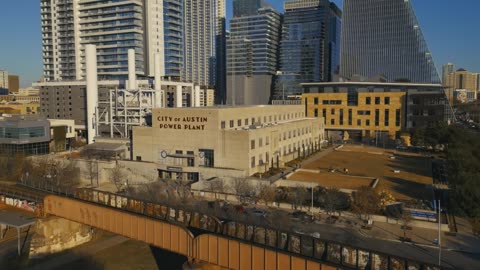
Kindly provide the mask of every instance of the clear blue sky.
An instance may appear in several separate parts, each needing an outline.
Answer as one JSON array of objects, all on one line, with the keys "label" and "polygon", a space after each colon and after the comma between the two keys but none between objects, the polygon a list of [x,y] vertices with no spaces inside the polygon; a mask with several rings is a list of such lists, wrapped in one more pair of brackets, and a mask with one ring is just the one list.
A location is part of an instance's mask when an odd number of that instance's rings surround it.
[{"label": "clear blue sky", "polygon": [[[479,18],[480,0],[412,0],[418,18],[427,42],[436,62],[437,68],[448,62],[454,62],[457,68],[463,67],[468,70],[480,72],[480,22]],[[1,30],[0,53],[0,69],[7,69],[12,73],[20,75],[22,87],[28,86],[33,82],[38,80],[42,74],[41,32],[39,0],[3,0],[0,19]],[[279,0],[265,0],[280,11],[284,2]],[[227,0],[227,12],[231,17],[232,0]],[[341,6],[341,0],[332,0],[335,2]]]}]

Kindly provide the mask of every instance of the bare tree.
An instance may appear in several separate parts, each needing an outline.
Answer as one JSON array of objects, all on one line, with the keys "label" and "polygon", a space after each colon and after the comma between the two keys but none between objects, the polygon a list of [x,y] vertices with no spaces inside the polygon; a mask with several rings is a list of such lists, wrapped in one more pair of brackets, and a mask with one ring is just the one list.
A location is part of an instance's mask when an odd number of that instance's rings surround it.
[{"label": "bare tree", "polygon": [[372,188],[365,186],[362,187],[353,194],[352,210],[359,215],[360,219],[364,218],[369,219],[372,214],[374,214],[380,210],[380,197],[378,193]]},{"label": "bare tree", "polygon": [[236,196],[239,202],[243,203],[247,201],[247,198],[249,198],[251,194],[252,190],[252,188],[249,182],[245,179],[235,178],[232,183],[232,189]]},{"label": "bare tree", "polygon": [[114,168],[112,168],[110,172],[110,176],[112,183],[116,186],[117,190],[117,191],[121,191],[124,187],[126,185],[127,177],[127,176],[121,167],[120,167],[118,163],[117,163]]},{"label": "bare tree", "polygon": [[300,207],[302,207],[307,197],[307,190],[302,186],[298,185],[293,188],[290,188],[288,194],[288,200],[296,211]]},{"label": "bare tree", "polygon": [[409,225],[411,224],[413,218],[412,217],[411,212],[403,208],[400,216],[400,220],[402,225],[403,235],[404,233],[403,238],[405,240],[407,240],[406,234],[406,230],[409,229]]},{"label": "bare tree", "polygon": [[94,160],[88,160],[87,163],[87,174],[90,181],[90,184],[93,188],[94,184],[94,181],[97,180],[98,182],[98,161]]},{"label": "bare tree", "polygon": [[267,207],[269,202],[273,202],[275,201],[276,193],[276,189],[268,183],[261,183],[257,188],[257,196],[259,200],[264,202]]},{"label": "bare tree", "polygon": [[336,188],[328,188],[328,189],[323,190],[322,195],[319,199],[320,202],[324,209],[327,213],[329,215],[331,215],[338,212],[340,216],[341,214],[341,210],[349,207],[350,201],[348,195],[340,191]]},{"label": "bare tree", "polygon": [[60,192],[65,192],[66,194],[73,193],[74,189],[78,186],[79,182],[79,169],[75,162],[69,161],[61,161],[56,163],[55,170],[55,178],[57,190]]},{"label": "bare tree", "polygon": [[189,199],[193,197],[192,195],[191,188],[191,182],[179,179],[172,183],[174,186],[177,198],[183,203],[187,203]]}]

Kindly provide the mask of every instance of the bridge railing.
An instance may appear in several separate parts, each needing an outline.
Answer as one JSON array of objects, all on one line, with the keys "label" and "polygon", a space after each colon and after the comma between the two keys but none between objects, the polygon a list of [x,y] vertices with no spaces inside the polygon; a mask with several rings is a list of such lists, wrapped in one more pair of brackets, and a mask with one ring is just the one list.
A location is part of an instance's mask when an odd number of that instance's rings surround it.
[{"label": "bridge railing", "polygon": [[260,226],[236,221],[220,219],[198,211],[184,207],[155,203],[119,194],[89,189],[77,189],[73,198],[142,215],[176,224],[188,228],[197,234],[210,233],[271,249],[288,253],[311,260],[345,269],[364,269],[381,270],[385,269],[404,270],[432,270],[449,269],[381,252],[348,245],[338,242],[319,238],[314,235],[284,231],[268,226]]}]

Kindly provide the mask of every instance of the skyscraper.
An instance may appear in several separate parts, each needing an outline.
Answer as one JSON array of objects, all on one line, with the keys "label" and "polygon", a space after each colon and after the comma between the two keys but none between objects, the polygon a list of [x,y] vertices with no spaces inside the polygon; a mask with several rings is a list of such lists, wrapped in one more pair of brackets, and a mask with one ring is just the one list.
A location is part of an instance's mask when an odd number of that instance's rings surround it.
[{"label": "skyscraper", "polygon": [[256,14],[258,9],[262,7],[262,1],[260,0],[233,0],[233,16],[236,17],[254,15]]},{"label": "skyscraper", "polygon": [[99,79],[127,79],[127,49],[135,49],[137,76],[154,76],[153,54],[159,53],[163,61],[162,72],[164,76],[182,77],[184,43],[183,36],[183,0],[119,0],[115,1],[103,0],[82,1],[78,0],[41,0],[40,4],[41,10],[44,77],[47,81],[85,80],[85,45],[92,44],[97,45],[98,75]]},{"label": "skyscraper", "polygon": [[343,6],[341,58],[340,75],[347,78],[357,75],[368,78],[383,75],[388,81],[405,80],[418,83],[439,83],[440,81],[432,56],[427,46],[412,6],[410,0],[344,0]]},{"label": "skyscraper", "polygon": [[291,0],[285,2],[284,7],[285,11],[282,29],[282,36],[280,48],[280,53],[279,66],[280,72],[276,78],[273,99],[284,99],[287,95],[302,94],[301,83],[327,81],[331,78],[331,74],[338,64],[339,59],[341,16],[341,12],[336,5],[327,0]]},{"label": "skyscraper", "polygon": [[272,82],[272,77],[275,73],[277,69],[277,57],[280,34],[281,14],[271,7],[259,8],[255,15],[236,17],[232,18],[230,22],[230,33],[227,43],[227,103],[235,105],[244,105],[267,104],[270,98]]},{"label": "skyscraper", "polygon": [[222,46],[220,39],[217,43],[217,37],[225,36],[225,29],[224,25],[225,15],[225,0],[206,0],[202,1],[192,0],[185,0],[185,80],[189,82],[193,82],[202,86],[212,86],[216,84],[217,54],[218,46]]},{"label": "skyscraper", "polygon": [[9,79],[8,81],[9,76],[8,71],[4,70],[0,70],[0,88],[7,89],[9,88]]}]

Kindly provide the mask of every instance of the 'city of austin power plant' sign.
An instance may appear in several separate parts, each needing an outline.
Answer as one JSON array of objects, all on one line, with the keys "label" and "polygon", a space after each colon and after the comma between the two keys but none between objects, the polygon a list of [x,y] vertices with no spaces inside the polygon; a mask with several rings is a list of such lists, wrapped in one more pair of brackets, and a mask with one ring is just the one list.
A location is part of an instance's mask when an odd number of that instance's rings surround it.
[{"label": "'city of austin power plant' sign", "polygon": [[208,117],[180,117],[162,116],[158,116],[156,121],[160,122],[159,127],[161,129],[187,130],[205,130],[205,125],[208,121]]}]

